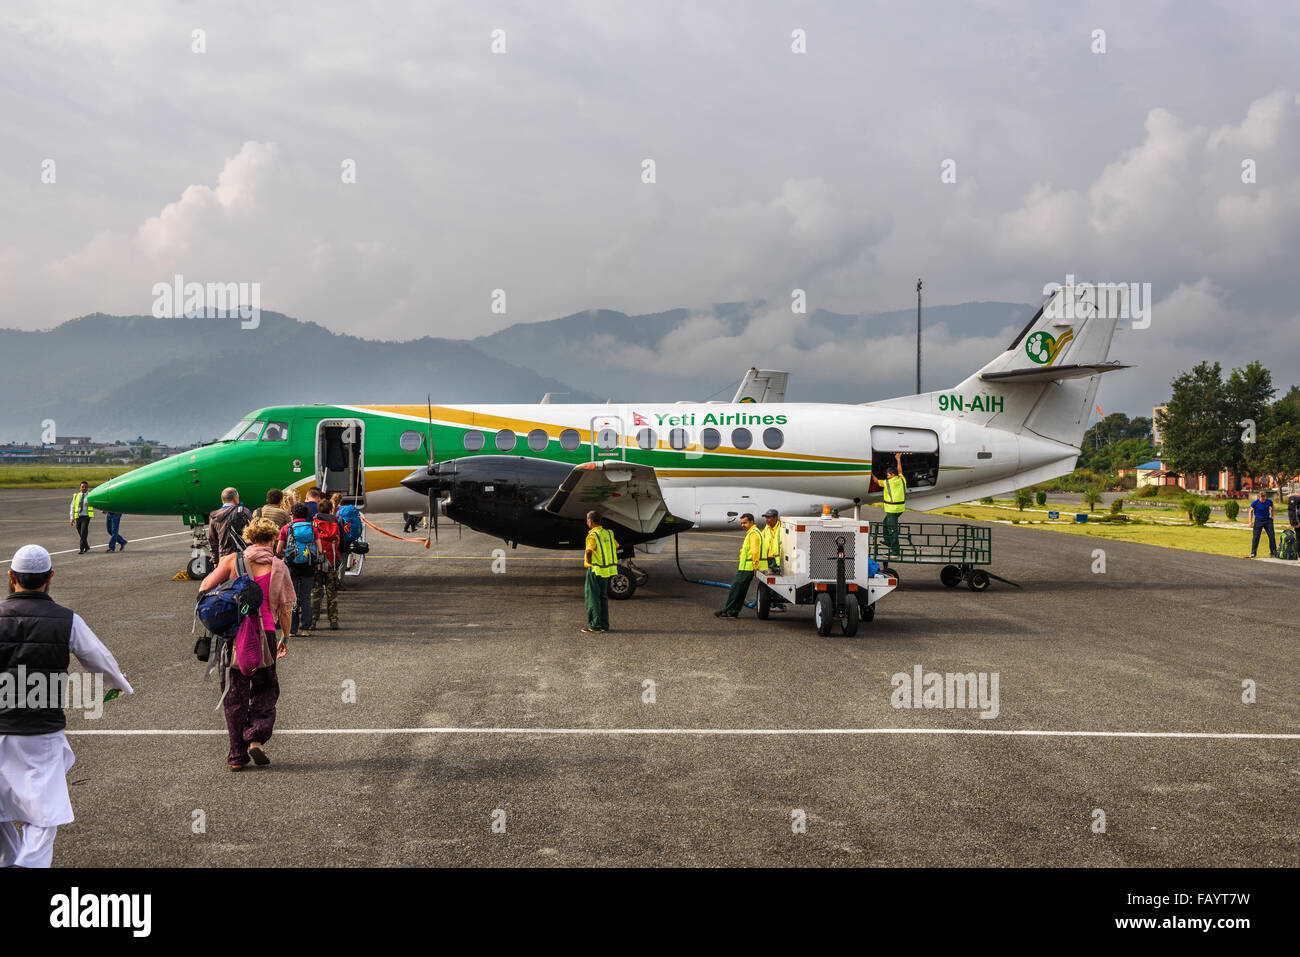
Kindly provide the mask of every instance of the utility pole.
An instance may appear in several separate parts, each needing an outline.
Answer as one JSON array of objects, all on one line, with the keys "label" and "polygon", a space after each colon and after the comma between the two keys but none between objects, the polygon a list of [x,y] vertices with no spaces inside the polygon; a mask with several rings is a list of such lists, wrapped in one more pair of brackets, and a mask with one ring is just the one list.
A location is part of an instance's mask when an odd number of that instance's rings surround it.
[{"label": "utility pole", "polygon": [[916,363],[916,394],[921,394],[921,306],[922,281],[919,277],[916,284],[917,295],[917,322],[916,345],[917,352]]}]

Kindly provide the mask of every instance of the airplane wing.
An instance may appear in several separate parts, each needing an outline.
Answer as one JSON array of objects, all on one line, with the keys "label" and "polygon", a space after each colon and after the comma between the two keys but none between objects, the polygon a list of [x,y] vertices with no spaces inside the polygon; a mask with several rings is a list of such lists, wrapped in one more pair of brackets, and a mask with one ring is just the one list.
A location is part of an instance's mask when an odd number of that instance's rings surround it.
[{"label": "airplane wing", "polygon": [[[672,520],[665,503],[653,468],[638,464],[612,460],[584,463],[573,468],[544,507],[546,512],[570,519],[583,519],[589,510],[596,509],[619,525],[643,533],[654,532],[665,519]],[[686,528],[691,523],[682,521]]]},{"label": "airplane wing", "polygon": [[784,371],[762,370],[752,367],[747,372],[732,401],[734,403],[777,403],[785,401],[789,373]]}]

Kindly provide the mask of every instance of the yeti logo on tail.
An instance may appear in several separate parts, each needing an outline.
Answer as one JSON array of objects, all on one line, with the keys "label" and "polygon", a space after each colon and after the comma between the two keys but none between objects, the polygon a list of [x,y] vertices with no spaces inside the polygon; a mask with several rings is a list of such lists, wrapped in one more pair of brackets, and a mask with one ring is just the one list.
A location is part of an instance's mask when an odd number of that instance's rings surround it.
[{"label": "yeti logo on tail", "polygon": [[1041,365],[1051,365],[1073,338],[1073,330],[1067,330],[1058,340],[1045,331],[1037,331],[1028,337],[1025,349],[1026,353],[1031,360]]}]

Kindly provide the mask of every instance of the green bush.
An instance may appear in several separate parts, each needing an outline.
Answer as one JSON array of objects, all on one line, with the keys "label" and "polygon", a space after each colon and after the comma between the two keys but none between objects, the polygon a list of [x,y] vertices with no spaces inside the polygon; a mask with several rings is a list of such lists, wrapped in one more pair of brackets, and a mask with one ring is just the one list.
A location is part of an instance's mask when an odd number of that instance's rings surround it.
[{"label": "green bush", "polygon": [[985,497],[980,500],[980,503],[984,505],[992,505],[994,502],[993,498],[991,496]]},{"label": "green bush", "polygon": [[1128,515],[1112,513],[1095,520],[1091,520],[1100,523],[1112,524],[1127,523],[1129,519]]},{"label": "green bush", "polygon": [[1193,513],[1193,519],[1196,525],[1204,525],[1209,520],[1211,512],[1211,507],[1205,503],[1199,503],[1194,506]]},{"label": "green bush", "polygon": [[1035,494],[1035,499],[1038,506],[1045,506],[1047,501],[1047,491],[1040,489]]},{"label": "green bush", "polygon": [[1019,489],[1015,495],[1015,503],[1018,509],[1022,512],[1031,502],[1031,497],[1030,492],[1026,489]]},{"label": "green bush", "polygon": [[1123,509],[1123,498],[1117,498],[1111,503],[1110,510],[1111,515],[1117,515],[1121,513]]},{"label": "green bush", "polygon": [[1158,493],[1158,487],[1154,485],[1147,485],[1140,488],[1136,491],[1135,497],[1140,498],[1155,498]]},{"label": "green bush", "polygon": [[1187,515],[1189,522],[1194,521],[1195,510],[1200,501],[1198,497],[1190,493],[1185,493],[1180,496],[1179,502],[1180,507]]},{"label": "green bush", "polygon": [[1238,502],[1230,499],[1226,501],[1224,507],[1225,515],[1228,521],[1236,522],[1240,510],[1240,506]]}]

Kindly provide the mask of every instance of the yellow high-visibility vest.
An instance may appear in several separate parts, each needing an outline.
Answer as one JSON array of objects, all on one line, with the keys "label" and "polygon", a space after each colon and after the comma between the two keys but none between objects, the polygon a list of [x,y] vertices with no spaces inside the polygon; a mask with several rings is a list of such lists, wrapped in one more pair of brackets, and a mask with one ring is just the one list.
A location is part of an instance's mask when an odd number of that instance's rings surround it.
[{"label": "yellow high-visibility vest", "polygon": [[761,533],[762,541],[762,560],[761,567],[765,569],[769,567],[772,560],[779,560],[781,555],[781,526],[779,522],[775,525],[770,527],[764,527]]},{"label": "yellow high-visibility vest", "polygon": [[[81,507],[82,499],[88,499],[88,493],[82,493],[78,491],[73,496],[70,513],[70,518],[76,519]],[[89,506],[88,501],[86,503],[87,517],[94,518],[93,508]]]},{"label": "yellow high-visibility vest", "polygon": [[901,513],[905,510],[906,480],[901,476],[887,479],[883,487],[884,511],[888,513]]},{"label": "yellow high-visibility vest", "polygon": [[590,568],[597,577],[613,577],[617,572],[617,543],[611,531],[603,527],[597,527],[590,530],[587,537],[585,548],[593,553],[591,562],[585,562],[586,567]]},{"label": "yellow high-visibility vest", "polygon": [[753,571],[755,567],[755,551],[760,556],[759,560],[761,563],[762,547],[762,538],[756,526],[751,526],[747,532],[740,549],[739,560],[739,571]]}]

